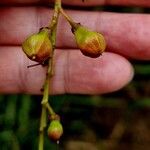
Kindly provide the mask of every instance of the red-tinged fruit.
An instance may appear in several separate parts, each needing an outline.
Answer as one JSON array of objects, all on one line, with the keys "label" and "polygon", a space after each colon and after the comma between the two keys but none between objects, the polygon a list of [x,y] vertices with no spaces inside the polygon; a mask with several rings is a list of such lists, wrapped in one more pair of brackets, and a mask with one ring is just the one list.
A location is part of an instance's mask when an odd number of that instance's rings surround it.
[{"label": "red-tinged fruit", "polygon": [[97,32],[91,31],[87,28],[82,26],[82,25],[79,24],[74,27],[76,28],[73,28],[73,31],[77,45],[79,49],[80,49],[83,54],[83,55],[94,58],[98,57],[105,51],[106,47],[106,42],[103,35]]},{"label": "red-tinged fruit", "polygon": [[34,61],[38,62],[42,64],[43,63],[52,56],[52,44],[50,39],[49,38],[49,30],[47,28],[43,28],[43,29],[39,31],[39,33],[34,34],[30,36],[23,42],[22,47],[22,48],[24,52],[27,56],[30,59]]},{"label": "red-tinged fruit", "polygon": [[63,128],[59,120],[52,120],[48,128],[47,134],[48,132],[48,136],[51,140],[58,141],[59,140],[63,133]]}]

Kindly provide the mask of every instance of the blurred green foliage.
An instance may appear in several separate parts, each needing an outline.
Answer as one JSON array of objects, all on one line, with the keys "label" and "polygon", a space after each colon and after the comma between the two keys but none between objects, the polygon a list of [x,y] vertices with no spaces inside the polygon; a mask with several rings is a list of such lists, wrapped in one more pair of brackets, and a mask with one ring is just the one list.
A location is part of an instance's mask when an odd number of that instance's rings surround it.
[{"label": "blurred green foliage", "polygon": [[[113,149],[118,150],[130,149],[134,150],[146,150],[150,149],[150,62],[146,62],[134,61],[135,76],[132,82],[120,91],[100,96],[72,95],[66,95],[50,96],[50,102],[57,113],[60,114],[64,128],[64,135],[61,140],[59,145],[50,141],[46,137],[45,145],[45,149],[59,150],[63,149],[68,150],[109,150]],[[0,148],[2,150],[16,150],[37,149],[38,135],[39,119],[41,108],[40,103],[42,96],[20,95],[0,95]],[[148,10],[143,8],[122,8],[117,7],[117,12],[148,12]],[[93,9],[99,10],[100,9],[109,11],[116,11],[116,7],[109,7],[101,8],[97,7]]]}]

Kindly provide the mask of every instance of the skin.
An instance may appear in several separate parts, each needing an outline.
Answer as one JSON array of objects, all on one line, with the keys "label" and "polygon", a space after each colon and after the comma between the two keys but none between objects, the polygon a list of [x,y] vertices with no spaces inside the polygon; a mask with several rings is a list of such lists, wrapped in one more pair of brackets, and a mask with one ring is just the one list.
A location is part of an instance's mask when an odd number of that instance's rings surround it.
[{"label": "skin", "polygon": [[[72,34],[70,31],[70,27],[63,17],[60,18],[60,22],[58,28],[57,48],[55,52],[54,61],[55,74],[51,81],[51,86],[52,94],[74,93],[87,94],[99,94],[106,93],[118,90],[130,82],[134,73],[133,68],[129,60],[133,59],[142,60],[140,61],[150,60],[150,28],[149,30],[150,22],[150,14],[125,14],[101,12],[73,11],[71,10],[66,12],[76,21],[92,29],[102,33],[106,37],[107,45],[107,49],[101,57],[94,59],[83,56],[77,48]],[[36,4],[42,3],[36,0],[1,0],[0,5],[6,5],[0,8],[0,93],[24,93],[39,94],[45,78],[46,68],[39,66],[28,69],[27,66],[35,63],[26,57],[21,48],[21,44],[27,36],[38,31],[40,27],[47,25],[52,14],[52,11],[45,7],[36,7]],[[85,5],[103,5],[109,4],[128,5],[134,5],[150,7],[150,1],[144,0],[112,0],[108,1],[88,0]],[[84,5],[80,0],[72,0],[71,5]],[[64,4],[69,4],[69,0],[64,0]],[[18,7],[24,4],[26,7]],[[30,7],[26,6],[30,4]],[[19,6],[15,7],[15,5]]]}]

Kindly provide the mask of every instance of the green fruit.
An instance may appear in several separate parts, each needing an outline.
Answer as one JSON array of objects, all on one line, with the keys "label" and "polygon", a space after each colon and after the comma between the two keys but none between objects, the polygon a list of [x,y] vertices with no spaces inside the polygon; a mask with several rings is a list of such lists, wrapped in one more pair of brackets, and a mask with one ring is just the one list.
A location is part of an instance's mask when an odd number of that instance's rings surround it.
[{"label": "green fruit", "polygon": [[85,56],[91,57],[95,58],[100,56],[103,53],[106,48],[106,43],[103,35],[97,32],[91,31],[87,28],[80,25],[79,25],[73,30],[76,42],[78,47]]},{"label": "green fruit", "polygon": [[48,128],[48,132],[47,130],[48,136],[49,138],[55,141],[59,140],[63,133],[63,128],[59,120],[52,120]]},{"label": "green fruit", "polygon": [[51,58],[52,52],[52,44],[49,38],[49,30],[45,28],[44,28],[38,33],[34,34],[30,36],[23,42],[22,47],[22,48],[24,52],[27,56],[30,59],[34,61],[36,61],[40,63],[42,63],[48,59],[50,56]]}]

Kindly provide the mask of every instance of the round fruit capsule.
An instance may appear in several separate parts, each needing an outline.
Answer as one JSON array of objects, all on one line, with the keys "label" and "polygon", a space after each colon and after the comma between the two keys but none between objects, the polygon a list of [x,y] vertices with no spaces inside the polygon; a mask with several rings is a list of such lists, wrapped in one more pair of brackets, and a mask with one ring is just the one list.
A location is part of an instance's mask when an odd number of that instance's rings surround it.
[{"label": "round fruit capsule", "polygon": [[82,26],[83,25],[79,25],[74,29],[73,30],[74,36],[78,47],[85,56],[91,57],[95,58],[100,56],[104,51],[106,48],[106,43],[103,35],[97,32],[91,31],[87,28]]},{"label": "round fruit capsule", "polygon": [[39,31],[39,33],[34,34],[30,36],[23,42],[22,47],[22,48],[24,52],[27,56],[30,59],[34,61],[36,61],[40,63],[42,63],[48,59],[50,56],[51,58],[52,52],[52,44],[50,39],[49,38],[49,30],[47,28],[43,28],[43,29]]},{"label": "round fruit capsule", "polygon": [[58,141],[62,135],[63,133],[63,128],[59,120],[52,120],[50,123],[49,127],[48,128],[48,132],[47,130],[48,136],[49,138],[55,141]]}]

